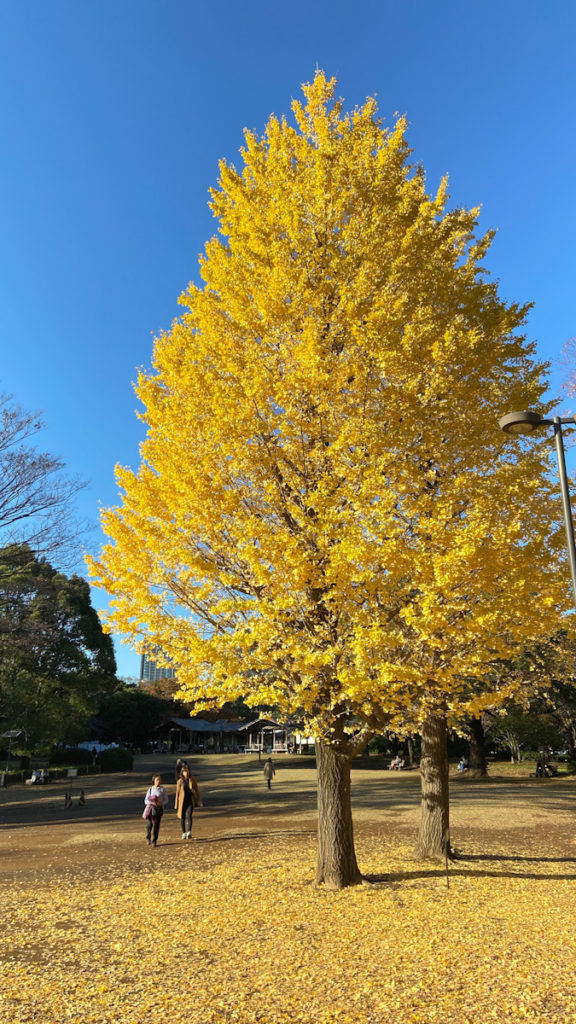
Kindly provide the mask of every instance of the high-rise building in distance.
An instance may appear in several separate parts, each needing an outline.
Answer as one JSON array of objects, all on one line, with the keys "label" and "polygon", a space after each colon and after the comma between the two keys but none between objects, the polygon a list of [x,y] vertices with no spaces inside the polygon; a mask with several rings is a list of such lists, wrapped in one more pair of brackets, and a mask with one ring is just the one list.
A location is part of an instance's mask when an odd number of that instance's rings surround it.
[{"label": "high-rise building in distance", "polygon": [[163,679],[172,678],[176,675],[174,671],[171,667],[161,667],[157,665],[155,661],[146,655],[142,655],[140,669],[140,682],[157,682]]}]

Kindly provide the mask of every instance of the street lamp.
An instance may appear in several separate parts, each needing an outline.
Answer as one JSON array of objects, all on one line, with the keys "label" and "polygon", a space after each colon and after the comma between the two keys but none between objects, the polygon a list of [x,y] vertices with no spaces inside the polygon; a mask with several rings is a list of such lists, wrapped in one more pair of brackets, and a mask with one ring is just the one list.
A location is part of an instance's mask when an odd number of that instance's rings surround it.
[{"label": "street lamp", "polygon": [[561,489],[567,545],[574,596],[576,601],[576,549],[574,537],[574,532],[562,430],[562,424],[574,424],[576,420],[572,417],[563,418],[556,416],[551,419],[545,419],[539,413],[532,411],[525,411],[516,413],[509,413],[499,419],[499,426],[505,433],[518,436],[529,433],[543,426],[553,426]]}]

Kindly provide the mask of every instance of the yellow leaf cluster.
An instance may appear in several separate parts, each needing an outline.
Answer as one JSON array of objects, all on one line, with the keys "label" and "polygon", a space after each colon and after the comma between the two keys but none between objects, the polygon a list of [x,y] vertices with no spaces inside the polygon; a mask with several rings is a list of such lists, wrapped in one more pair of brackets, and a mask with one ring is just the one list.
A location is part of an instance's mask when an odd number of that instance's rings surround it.
[{"label": "yellow leaf cluster", "polygon": [[497,428],[497,416],[508,409],[537,406],[544,392],[543,370],[521,332],[528,309],[502,301],[481,265],[491,238],[475,236],[478,210],[447,210],[446,183],[429,196],[422,170],[411,166],[403,118],[389,132],[381,126],[373,99],[349,114],[335,98],[335,83],[319,72],[294,107],[295,123],[272,117],[262,138],[247,131],[240,170],[223,162],[211,202],[221,233],[207,244],[201,263],[202,285],[191,284],[181,299],[184,315],[156,340],[153,372],[140,374],[137,388],[148,430],[139,471],[118,470],[122,502],[101,517],[109,542],[91,566],[93,579],[113,596],[108,624],[141,649],[159,650],[175,664],[185,698],[211,704],[245,694],[253,704],[275,703],[284,711],[303,710],[320,728],[335,713],[400,727],[440,707],[456,717],[505,698],[494,668],[534,637],[555,632],[567,605],[561,537],[550,519],[551,494],[546,443],[531,440],[512,448]]}]

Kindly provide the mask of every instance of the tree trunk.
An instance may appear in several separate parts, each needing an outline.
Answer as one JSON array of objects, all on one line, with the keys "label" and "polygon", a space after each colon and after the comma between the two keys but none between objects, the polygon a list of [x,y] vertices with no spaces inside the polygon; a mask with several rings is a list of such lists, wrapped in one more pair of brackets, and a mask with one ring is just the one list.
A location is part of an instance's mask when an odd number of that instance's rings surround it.
[{"label": "tree trunk", "polygon": [[575,723],[571,720],[568,727],[567,732],[569,759],[572,762],[576,759],[576,730]]},{"label": "tree trunk", "polygon": [[316,875],[316,885],[323,884],[330,889],[339,889],[361,882],[362,878],[356,859],[354,846],[350,786],[351,756],[332,747],[317,738],[316,749],[318,784],[318,845]]},{"label": "tree trunk", "polygon": [[476,717],[469,720],[468,725],[470,735],[469,740],[469,770],[468,774],[477,777],[486,777],[488,773],[485,744],[485,734],[482,719],[481,717]]},{"label": "tree trunk", "polygon": [[449,830],[449,792],[446,719],[439,716],[430,716],[423,724],[421,732],[422,744],[422,753],[420,765],[421,779],[421,814],[419,832],[414,855],[419,859],[435,860],[444,858],[447,851],[450,855]]}]

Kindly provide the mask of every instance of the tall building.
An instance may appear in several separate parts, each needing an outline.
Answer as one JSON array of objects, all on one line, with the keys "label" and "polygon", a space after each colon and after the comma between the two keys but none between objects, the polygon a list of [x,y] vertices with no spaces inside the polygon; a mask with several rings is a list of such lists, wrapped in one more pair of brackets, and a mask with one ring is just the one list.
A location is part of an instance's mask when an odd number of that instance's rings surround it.
[{"label": "tall building", "polygon": [[140,669],[140,682],[157,682],[163,679],[173,678],[175,674],[173,669],[169,667],[160,667],[150,658],[146,655],[142,655]]}]

